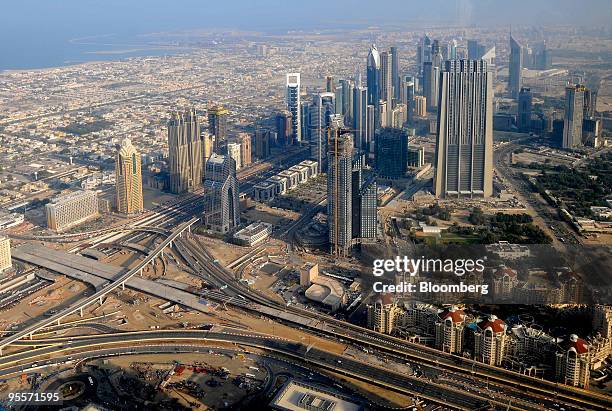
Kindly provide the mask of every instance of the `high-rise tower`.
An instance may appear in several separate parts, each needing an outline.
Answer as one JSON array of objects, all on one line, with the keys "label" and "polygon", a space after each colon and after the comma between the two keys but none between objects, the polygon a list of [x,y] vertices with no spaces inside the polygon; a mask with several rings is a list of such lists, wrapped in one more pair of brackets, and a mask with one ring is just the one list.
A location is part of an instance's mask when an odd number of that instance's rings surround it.
[{"label": "high-rise tower", "polygon": [[330,124],[331,116],[335,114],[335,93],[325,92],[313,95],[313,104],[310,111],[310,127],[311,143],[310,150],[311,158],[318,162],[319,170],[324,170],[326,156],[328,135],[328,127]]},{"label": "high-rise tower", "polygon": [[354,134],[355,136],[354,143],[357,150],[363,152],[368,152],[368,148],[371,136],[368,135],[367,101],[367,88],[359,85],[353,89],[353,114],[352,114]]},{"label": "high-rise tower", "polygon": [[169,169],[169,188],[171,192],[177,194],[192,190],[200,186],[202,182],[203,164],[203,150],[198,119],[195,110],[191,110],[183,113],[175,113],[168,123]]},{"label": "high-rise tower", "polygon": [[227,117],[229,112],[226,108],[221,105],[217,105],[209,109],[208,113],[209,131],[214,137],[215,144],[214,145],[214,150],[218,151],[225,146],[227,138]]},{"label": "high-rise tower", "polygon": [[379,103],[381,93],[379,85],[380,73],[381,62],[379,53],[374,43],[370,48],[367,60],[367,80],[368,100],[368,104],[378,106],[378,101]]},{"label": "high-rise tower", "polygon": [[518,98],[519,93],[522,86],[523,46],[510,35],[510,47],[509,70],[508,90],[513,98]]},{"label": "high-rise tower", "polygon": [[517,111],[518,127],[520,131],[525,132],[529,132],[531,128],[532,101],[532,94],[529,88],[522,87],[519,94],[518,99],[518,107]]},{"label": "high-rise tower", "polygon": [[287,109],[291,114],[291,120],[292,140],[298,144],[302,141],[302,135],[300,97],[300,73],[288,73],[286,77],[287,96],[286,94]]},{"label": "high-rise tower", "polygon": [[351,133],[342,134],[341,130],[332,130],[333,135],[330,141],[328,156],[327,188],[328,196],[327,210],[329,231],[330,253],[339,256],[348,256],[352,243],[352,171],[353,145]]},{"label": "high-rise tower", "polygon": [[115,168],[116,180],[116,208],[119,213],[128,214],[138,213],[143,211],[143,195],[142,186],[141,159],[139,155],[129,139],[124,139],[121,144],[116,154]]},{"label": "high-rise tower", "polygon": [[240,225],[239,202],[239,188],[238,181],[236,177],[236,162],[229,156],[213,154],[206,163],[206,175],[205,186],[207,190],[205,202],[205,214],[204,218],[206,227],[213,230],[223,233],[229,232],[235,229]]},{"label": "high-rise tower", "polygon": [[571,85],[566,87],[565,109],[565,118],[564,122],[562,146],[563,148],[570,149],[574,148],[582,144],[582,131],[584,108],[585,86],[578,84],[576,85]]},{"label": "high-rise tower", "polygon": [[493,139],[492,134],[492,107],[493,97],[491,73],[487,69],[487,63],[482,60],[450,60],[445,62],[445,67],[441,75],[437,141],[435,159],[436,170],[434,182],[435,194],[437,198],[460,196],[491,196],[492,190]]},{"label": "high-rise tower", "polygon": [[401,88],[400,83],[401,79],[400,77],[399,56],[398,47],[394,46],[390,48],[390,52],[392,56],[392,78],[393,96],[397,104],[400,100],[400,94]]}]

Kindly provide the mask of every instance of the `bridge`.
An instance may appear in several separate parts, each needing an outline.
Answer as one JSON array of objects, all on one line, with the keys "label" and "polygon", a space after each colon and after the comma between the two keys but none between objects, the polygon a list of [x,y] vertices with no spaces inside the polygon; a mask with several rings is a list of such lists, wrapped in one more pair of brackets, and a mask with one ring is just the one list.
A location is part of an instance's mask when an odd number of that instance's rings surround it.
[{"label": "bridge", "polygon": [[185,230],[190,230],[191,226],[199,220],[199,217],[195,217],[190,220],[180,225],[161,243],[135,267],[129,270],[92,295],[51,316],[28,327],[10,336],[0,340],[0,355],[2,355],[3,348],[27,336],[31,339],[34,333],[54,323],[60,324],[61,320],[68,316],[77,312],[83,313],[83,309],[90,304],[98,301],[101,305],[103,297],[114,290],[119,287],[125,288],[125,282],[137,274],[141,274],[143,270],[147,265],[155,260],[158,256],[163,255],[164,250],[168,247],[172,247],[174,240],[181,236]]}]

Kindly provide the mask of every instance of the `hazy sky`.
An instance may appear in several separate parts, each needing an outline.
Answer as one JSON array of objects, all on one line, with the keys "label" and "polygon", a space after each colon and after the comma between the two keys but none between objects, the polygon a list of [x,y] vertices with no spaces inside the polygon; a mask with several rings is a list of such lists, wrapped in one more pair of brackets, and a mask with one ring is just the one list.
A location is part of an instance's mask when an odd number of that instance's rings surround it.
[{"label": "hazy sky", "polygon": [[77,59],[78,52],[83,52],[67,42],[72,38],[113,34],[113,40],[126,39],[135,34],[201,28],[235,28],[248,30],[271,31],[294,29],[318,29],[360,25],[382,26],[392,23],[405,23],[403,27],[410,28],[411,23],[438,23],[487,26],[503,24],[508,25],[565,24],[609,26],[612,19],[612,0],[366,0],[122,0],[1,0],[0,17],[0,68],[40,67],[59,64]]}]

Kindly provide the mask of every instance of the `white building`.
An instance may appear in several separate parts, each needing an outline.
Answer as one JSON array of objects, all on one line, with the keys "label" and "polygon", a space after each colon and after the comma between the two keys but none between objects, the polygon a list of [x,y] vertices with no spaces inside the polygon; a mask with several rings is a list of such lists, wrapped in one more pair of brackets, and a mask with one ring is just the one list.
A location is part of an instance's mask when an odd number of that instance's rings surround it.
[{"label": "white building", "polygon": [[59,232],[65,231],[97,216],[98,214],[98,201],[97,194],[92,191],[76,191],[56,197],[51,202],[46,205],[47,224],[50,229]]},{"label": "white building", "polygon": [[6,237],[0,236],[0,273],[12,267],[12,263],[10,245],[10,239]]},{"label": "white building", "polygon": [[233,236],[236,242],[242,245],[253,246],[263,241],[269,237],[272,232],[272,225],[268,223],[260,222],[255,222],[240,230]]},{"label": "white building", "polygon": [[237,170],[241,168],[242,168],[241,151],[241,144],[239,143],[228,143],[227,146],[228,155],[233,159],[235,160],[236,164],[236,168]]}]

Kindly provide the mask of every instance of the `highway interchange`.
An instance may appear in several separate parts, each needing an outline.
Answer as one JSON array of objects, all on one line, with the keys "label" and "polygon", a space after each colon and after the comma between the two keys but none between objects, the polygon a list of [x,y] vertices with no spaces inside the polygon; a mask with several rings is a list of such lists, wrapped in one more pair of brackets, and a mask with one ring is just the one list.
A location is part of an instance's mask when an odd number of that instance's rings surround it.
[{"label": "highway interchange", "polygon": [[[314,334],[371,350],[397,361],[405,361],[439,369],[457,378],[470,379],[477,385],[486,380],[488,385],[503,390],[512,398],[507,402],[492,398],[485,399],[481,393],[455,389],[452,385],[421,379],[408,375],[396,374],[361,361],[272,336],[250,333],[199,331],[166,331],[131,333],[111,333],[73,338],[71,344],[62,339],[33,340],[16,341],[30,335],[59,319],[54,318],[3,338],[0,342],[0,346],[31,344],[42,345],[37,349],[3,355],[0,359],[0,375],[20,373],[39,366],[42,362],[59,363],[74,358],[85,358],[122,353],[134,353],[155,347],[186,349],[182,342],[187,341],[195,352],[202,345],[221,341],[246,345],[274,352],[318,369],[325,369],[458,409],[478,409],[488,403],[499,409],[534,409],[553,408],[555,403],[564,405],[569,409],[609,409],[609,397],[591,392],[530,377],[444,353],[421,345],[414,344],[342,321],[318,312],[280,304],[237,280],[232,272],[216,263],[213,257],[188,234],[182,236],[174,235],[202,212],[201,206],[193,203],[202,192],[196,192],[174,202],[159,207],[133,223],[133,227],[155,227],[167,231],[164,247],[173,243],[173,249],[195,273],[218,287],[219,291],[209,294],[209,298],[216,299],[255,315],[263,315],[291,326],[308,329]],[[106,233],[95,240],[93,244],[120,239],[133,241],[153,233],[143,232]],[[305,215],[285,230],[285,234],[291,234],[311,218]],[[126,278],[119,278],[106,286],[103,291],[120,286]],[[267,178],[268,172],[257,176],[248,176],[251,188],[255,179]],[[98,299],[97,295],[79,303],[89,304]],[[170,231],[178,226],[179,230]]]}]

